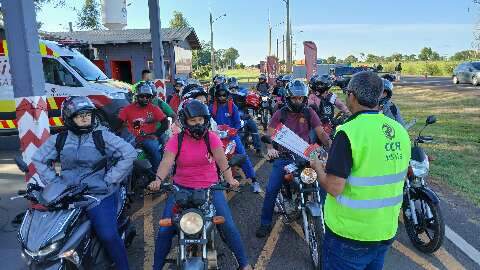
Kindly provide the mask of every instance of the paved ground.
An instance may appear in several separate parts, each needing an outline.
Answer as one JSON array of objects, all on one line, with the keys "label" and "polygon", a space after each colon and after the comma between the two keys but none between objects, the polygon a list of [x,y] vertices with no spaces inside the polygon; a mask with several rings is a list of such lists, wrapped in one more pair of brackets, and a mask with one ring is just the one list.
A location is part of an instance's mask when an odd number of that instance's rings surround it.
[{"label": "paved ground", "polygon": [[[406,234],[404,226],[400,223],[397,240],[389,251],[386,260],[385,269],[480,269],[480,209],[474,207],[453,192],[432,182],[433,189],[441,196],[441,207],[445,221],[448,227],[447,234],[443,247],[433,255],[426,255],[419,252],[412,246]],[[296,226],[285,225],[278,219],[275,224],[274,229],[270,237],[263,239],[257,239],[254,234],[259,222],[260,208],[263,200],[262,195],[252,194],[246,186],[245,191],[232,196],[229,203],[238,226],[252,263],[256,265],[256,269],[273,269],[277,270],[304,269],[311,269],[310,261],[306,245],[302,240],[300,227]],[[15,229],[9,223],[10,219],[27,205],[24,201],[19,200],[12,202],[7,199],[13,195],[16,190],[23,187],[22,177],[13,164],[14,151],[0,151],[0,225],[0,260],[2,264],[1,269],[24,269],[18,250],[18,245],[15,238]],[[131,210],[138,234],[129,250],[129,258],[132,269],[151,269],[154,249],[154,238],[158,222],[163,209],[163,202],[162,197],[148,197],[136,201]],[[431,83],[420,83],[425,79],[408,78],[402,84],[406,86],[427,87],[438,87],[443,91],[456,90],[448,85],[445,79],[430,79]],[[272,165],[251,153],[252,160],[263,187],[265,187]],[[235,260],[222,242],[219,248],[221,269],[236,269]],[[5,139],[1,138],[0,146],[4,144]],[[476,90],[468,87],[464,86],[471,91]]]}]

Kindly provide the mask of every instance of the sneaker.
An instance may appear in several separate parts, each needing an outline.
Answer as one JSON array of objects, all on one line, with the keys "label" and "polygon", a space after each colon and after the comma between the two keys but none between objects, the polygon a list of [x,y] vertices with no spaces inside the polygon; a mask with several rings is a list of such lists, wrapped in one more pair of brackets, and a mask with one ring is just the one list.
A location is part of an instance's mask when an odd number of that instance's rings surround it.
[{"label": "sneaker", "polygon": [[263,238],[267,236],[270,232],[272,228],[271,229],[271,225],[260,225],[256,232],[256,237],[261,238]]},{"label": "sneaker", "polygon": [[262,190],[259,183],[257,182],[253,182],[251,186],[252,187],[252,191],[255,193],[261,193],[262,191]]}]

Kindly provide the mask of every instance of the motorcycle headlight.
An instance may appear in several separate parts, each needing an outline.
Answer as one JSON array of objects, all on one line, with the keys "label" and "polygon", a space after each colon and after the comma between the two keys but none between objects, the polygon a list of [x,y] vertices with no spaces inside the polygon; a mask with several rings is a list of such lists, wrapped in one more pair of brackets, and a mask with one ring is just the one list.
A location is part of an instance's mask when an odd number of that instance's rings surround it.
[{"label": "motorcycle headlight", "polygon": [[44,248],[39,250],[38,252],[33,252],[26,249],[25,250],[25,251],[29,256],[34,257],[42,257],[47,255],[55,251],[59,248],[59,244],[60,243],[56,242]]},{"label": "motorcycle headlight", "polygon": [[125,93],[121,92],[116,92],[112,93],[108,93],[107,95],[112,99],[125,99],[126,97]]},{"label": "motorcycle headlight", "polygon": [[421,162],[420,162],[413,160],[410,161],[410,165],[412,169],[414,176],[422,178],[427,176],[429,171],[429,162],[427,157],[425,157],[425,159]]},{"label": "motorcycle headlight", "polygon": [[317,174],[315,170],[311,168],[305,168],[301,173],[300,177],[302,182],[306,184],[310,184],[314,183],[317,179]]},{"label": "motorcycle headlight", "polygon": [[191,211],[186,213],[181,217],[180,222],[180,227],[183,232],[187,234],[195,234],[201,231],[202,230],[204,221],[201,215],[195,212]]}]

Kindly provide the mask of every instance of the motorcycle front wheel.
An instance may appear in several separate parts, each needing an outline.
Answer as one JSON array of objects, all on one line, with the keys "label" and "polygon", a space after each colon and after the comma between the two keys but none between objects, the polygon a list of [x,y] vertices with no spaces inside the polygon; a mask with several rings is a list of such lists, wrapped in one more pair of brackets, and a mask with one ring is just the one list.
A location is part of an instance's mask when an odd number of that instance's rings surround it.
[{"label": "motorcycle front wheel", "polygon": [[308,239],[306,239],[309,249],[312,261],[313,266],[315,270],[319,270],[323,269],[322,267],[323,257],[322,259],[323,235],[324,229],[321,217],[319,216],[312,216],[311,214],[307,214],[307,219],[308,231],[307,233]]},{"label": "motorcycle front wheel", "polygon": [[[445,232],[445,224],[438,204],[436,204],[429,200],[419,199],[415,201],[415,210],[417,217],[418,223],[416,226],[411,217],[410,208],[407,206],[402,208],[404,221],[407,233],[413,245],[422,252],[427,253],[432,253],[438,250],[443,243]],[[430,211],[431,215],[431,218],[428,217]]]}]

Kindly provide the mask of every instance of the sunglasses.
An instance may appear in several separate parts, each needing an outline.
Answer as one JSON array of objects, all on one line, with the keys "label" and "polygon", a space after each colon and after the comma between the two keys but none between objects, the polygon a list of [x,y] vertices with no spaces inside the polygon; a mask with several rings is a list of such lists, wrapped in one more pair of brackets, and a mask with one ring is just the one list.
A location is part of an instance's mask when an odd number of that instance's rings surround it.
[{"label": "sunglasses", "polygon": [[153,97],[150,95],[137,95],[137,98],[140,99],[149,99]]}]

